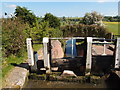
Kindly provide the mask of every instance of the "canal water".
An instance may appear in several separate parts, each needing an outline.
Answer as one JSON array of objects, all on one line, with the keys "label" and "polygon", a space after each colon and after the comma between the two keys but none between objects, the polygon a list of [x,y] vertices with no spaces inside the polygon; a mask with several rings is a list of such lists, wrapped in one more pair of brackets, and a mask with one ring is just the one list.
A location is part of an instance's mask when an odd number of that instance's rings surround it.
[{"label": "canal water", "polygon": [[23,88],[106,88],[106,90],[108,90],[108,88],[117,88],[117,90],[118,90],[119,87],[119,90],[120,90],[120,77],[116,74],[112,72],[108,75],[110,76],[104,79],[100,79],[102,80],[98,83],[86,83],[88,82],[85,83],[71,82],[55,81],[51,81],[39,80],[34,79],[36,80],[32,79],[30,79],[27,81],[26,82]]},{"label": "canal water", "polygon": [[106,88],[105,84],[103,83],[99,84],[95,84],[91,83],[93,84],[88,83],[84,83],[82,84],[74,82],[68,82],[54,81],[48,81],[34,80],[29,80],[28,82],[27,80],[25,87],[23,88]]},{"label": "canal water", "polygon": [[76,57],[77,56],[76,47],[76,39],[72,39],[67,41],[66,42],[66,48],[65,49],[66,53],[65,53],[67,57],[73,57],[71,56]]}]

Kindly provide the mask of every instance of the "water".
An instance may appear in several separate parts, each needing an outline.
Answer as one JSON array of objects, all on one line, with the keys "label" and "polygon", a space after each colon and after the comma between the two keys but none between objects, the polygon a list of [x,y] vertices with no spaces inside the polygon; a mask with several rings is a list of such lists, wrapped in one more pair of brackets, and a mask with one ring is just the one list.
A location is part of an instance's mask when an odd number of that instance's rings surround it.
[{"label": "water", "polygon": [[82,84],[74,82],[68,82],[54,81],[49,81],[35,80],[30,80],[26,82],[25,88],[103,88],[107,87],[103,85],[105,84],[96,84],[84,83]]},{"label": "water", "polygon": [[77,56],[76,47],[76,39],[71,40],[73,39],[69,40],[66,42],[66,49],[65,47],[66,51],[66,56],[69,57],[76,57]]},{"label": "water", "polygon": [[101,83],[97,84],[91,83],[84,83],[70,82],[55,81],[49,81],[39,80],[35,80],[31,79],[33,80],[29,79],[28,82],[27,80],[25,86],[22,88],[105,88],[107,89],[105,90],[109,90],[106,88],[115,88],[119,88],[119,90],[120,90],[120,81],[119,75],[118,77],[115,73],[110,73],[109,77],[105,79],[102,80]]}]

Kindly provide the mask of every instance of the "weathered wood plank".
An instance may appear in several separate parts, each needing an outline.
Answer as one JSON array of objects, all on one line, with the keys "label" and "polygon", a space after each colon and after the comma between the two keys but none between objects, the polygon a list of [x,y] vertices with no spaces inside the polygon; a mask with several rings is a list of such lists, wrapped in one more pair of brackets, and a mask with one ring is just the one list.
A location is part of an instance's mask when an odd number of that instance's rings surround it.
[{"label": "weathered wood plank", "polygon": [[115,68],[120,68],[120,38],[117,38],[116,48],[115,57]]},{"label": "weathered wood plank", "polygon": [[92,59],[92,37],[87,37],[87,51],[86,64],[86,69],[92,70],[91,69],[91,65]]},{"label": "weathered wood plank", "polygon": [[27,38],[26,41],[27,45],[28,57],[28,64],[31,66],[35,65],[34,64],[34,60],[33,51],[32,44],[31,40],[33,40],[31,38]]},{"label": "weathered wood plank", "polygon": [[43,39],[44,52],[44,66],[46,69],[46,73],[50,73],[51,72],[50,67],[50,55],[48,51],[48,46],[49,38],[45,37]]}]

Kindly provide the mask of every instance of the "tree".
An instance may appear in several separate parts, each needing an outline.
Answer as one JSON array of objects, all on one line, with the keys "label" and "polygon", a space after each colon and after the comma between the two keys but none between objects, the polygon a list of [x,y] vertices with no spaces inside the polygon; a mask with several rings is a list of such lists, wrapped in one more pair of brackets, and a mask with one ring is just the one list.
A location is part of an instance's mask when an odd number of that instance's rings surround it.
[{"label": "tree", "polygon": [[22,51],[24,50],[25,46],[26,33],[24,32],[26,28],[27,30],[27,24],[25,24],[21,21],[22,20],[18,18],[14,19],[9,18],[5,19],[2,19],[2,44],[3,42],[2,46],[3,56],[8,56],[12,54],[15,55],[22,55]]},{"label": "tree", "polygon": [[89,25],[95,24],[98,25],[103,26],[103,25],[102,21],[103,17],[102,15],[94,11],[95,12],[90,13],[86,13],[84,17],[83,18],[82,22],[84,23],[82,24]]},{"label": "tree", "polygon": [[106,37],[107,34],[111,32],[108,32],[106,28],[102,26],[94,25],[88,25],[80,24],[76,24],[74,25],[66,25],[61,27],[60,29],[63,33],[63,37],[72,37],[70,36],[77,37],[94,37],[92,36],[99,37]]},{"label": "tree", "polygon": [[44,20],[48,22],[49,22],[49,27],[54,28],[60,27],[60,20],[55,16],[50,13],[46,13],[44,18],[42,19]]},{"label": "tree", "polygon": [[103,18],[104,21],[116,22],[120,22],[120,16],[113,16],[115,17],[109,16],[104,16],[104,20]]},{"label": "tree", "polygon": [[31,11],[31,10],[26,9],[28,8],[17,6],[14,13],[15,15],[15,16],[20,18],[25,22],[30,23],[28,24],[33,25],[33,23],[37,22],[36,21],[36,17]]},{"label": "tree", "polygon": [[66,21],[66,17],[64,15],[62,19],[64,21]]},{"label": "tree", "polygon": [[48,22],[44,22],[46,21],[42,22],[39,22],[41,23],[36,22],[34,27],[32,27],[30,31],[31,31],[30,37],[33,39],[41,39],[42,42],[43,37],[48,37],[49,35],[49,31],[48,33],[49,26]]}]

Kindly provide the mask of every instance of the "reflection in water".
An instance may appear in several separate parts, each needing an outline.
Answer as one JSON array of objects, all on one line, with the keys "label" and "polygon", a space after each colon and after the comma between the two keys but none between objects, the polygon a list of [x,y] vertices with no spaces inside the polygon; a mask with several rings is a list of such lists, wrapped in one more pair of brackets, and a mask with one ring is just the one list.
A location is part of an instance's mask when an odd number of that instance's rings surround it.
[{"label": "reflection in water", "polygon": [[104,88],[106,87],[102,84],[97,84],[99,85],[93,84],[88,84],[90,83],[82,84],[77,83],[73,82],[75,83],[71,82],[67,82],[53,81],[48,81],[34,80],[29,80],[26,85],[25,88]]},{"label": "reflection in water", "polygon": [[111,72],[109,77],[105,80],[105,82],[108,88],[120,88],[120,79],[118,75],[112,72]]},{"label": "reflection in water", "polygon": [[110,73],[110,75],[107,79],[102,81],[100,84],[86,83],[82,83],[72,82],[68,82],[54,81],[50,81],[36,80],[29,80],[27,81],[25,86],[23,87],[26,88],[120,88],[120,78],[114,73]]},{"label": "reflection in water", "polygon": [[71,56],[76,57],[77,56],[76,47],[76,39],[70,39],[72,40],[68,40],[66,43],[66,49],[65,47],[66,51],[65,49],[66,53],[66,56],[69,57],[73,57]]}]

